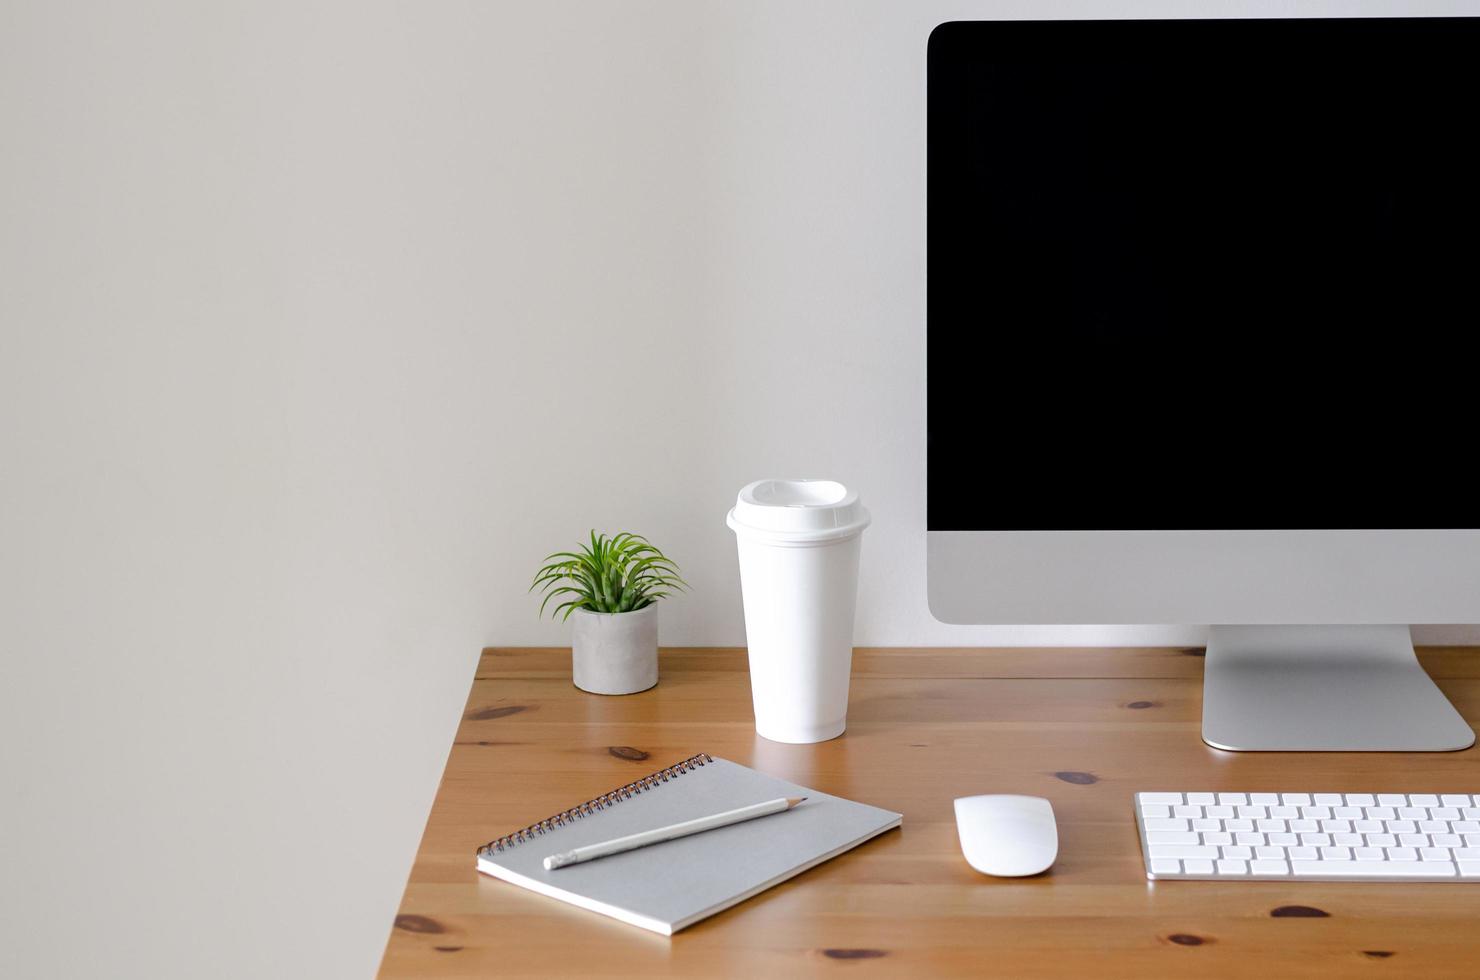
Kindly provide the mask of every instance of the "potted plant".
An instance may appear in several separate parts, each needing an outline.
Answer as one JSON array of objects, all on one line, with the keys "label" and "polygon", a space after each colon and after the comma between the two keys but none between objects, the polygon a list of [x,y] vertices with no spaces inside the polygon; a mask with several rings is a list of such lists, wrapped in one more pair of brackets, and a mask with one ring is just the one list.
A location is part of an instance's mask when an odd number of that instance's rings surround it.
[{"label": "potted plant", "polygon": [[674,563],[642,536],[623,531],[610,538],[592,530],[589,544],[581,544],[579,552],[557,552],[547,557],[530,588],[542,590],[541,616],[551,600],[563,597],[551,611],[565,620],[573,618],[573,681],[578,688],[592,693],[614,695],[635,693],[653,687],[658,681],[658,640],[657,601],[687,587]]}]

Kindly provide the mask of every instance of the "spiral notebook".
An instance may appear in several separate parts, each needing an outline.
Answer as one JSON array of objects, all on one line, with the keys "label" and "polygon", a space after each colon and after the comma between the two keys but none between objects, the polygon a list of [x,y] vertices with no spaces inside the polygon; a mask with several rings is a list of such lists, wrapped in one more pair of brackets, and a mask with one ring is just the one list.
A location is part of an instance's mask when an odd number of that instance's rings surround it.
[{"label": "spiral notebook", "polygon": [[[801,787],[720,758],[699,754],[487,844],[477,852],[477,870],[542,894],[667,936],[901,825],[902,815]],[[541,862],[551,854],[776,798],[806,796],[806,802],[784,812],[572,866],[547,871]]]}]

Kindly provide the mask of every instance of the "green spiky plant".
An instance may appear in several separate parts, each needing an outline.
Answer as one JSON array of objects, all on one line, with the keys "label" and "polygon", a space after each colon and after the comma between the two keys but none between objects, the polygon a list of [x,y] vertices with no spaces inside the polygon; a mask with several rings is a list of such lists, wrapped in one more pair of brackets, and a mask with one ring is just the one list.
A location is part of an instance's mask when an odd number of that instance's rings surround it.
[{"label": "green spiky plant", "polygon": [[581,544],[579,552],[557,552],[544,559],[547,563],[536,575],[529,591],[540,588],[544,597],[539,611],[542,617],[549,602],[559,596],[567,597],[553,608],[552,615],[565,620],[577,608],[602,613],[622,613],[636,611],[672,594],[672,590],[686,591],[687,583],[680,577],[678,567],[657,548],[639,535],[624,531],[610,538],[592,529],[589,544]]}]

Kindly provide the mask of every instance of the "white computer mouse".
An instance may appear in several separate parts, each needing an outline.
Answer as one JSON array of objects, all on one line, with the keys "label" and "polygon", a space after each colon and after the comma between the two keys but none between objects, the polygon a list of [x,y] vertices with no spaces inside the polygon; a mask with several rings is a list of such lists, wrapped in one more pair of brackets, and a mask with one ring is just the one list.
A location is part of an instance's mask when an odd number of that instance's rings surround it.
[{"label": "white computer mouse", "polygon": [[978,871],[992,876],[1011,877],[1035,875],[1048,869],[1057,858],[1058,841],[1055,817],[1050,802],[1042,798],[1014,795],[979,795],[954,800],[958,832],[963,853],[969,864]]}]

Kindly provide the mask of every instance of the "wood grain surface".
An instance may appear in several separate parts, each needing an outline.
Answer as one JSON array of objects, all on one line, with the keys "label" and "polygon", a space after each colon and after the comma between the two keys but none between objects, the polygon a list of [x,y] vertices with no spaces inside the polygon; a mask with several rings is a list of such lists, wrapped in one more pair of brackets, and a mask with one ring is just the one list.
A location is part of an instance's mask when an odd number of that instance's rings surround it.
[{"label": "wood grain surface", "polygon": [[[1139,790],[1480,792],[1480,753],[1386,754],[1229,753],[1207,747],[1199,738],[1202,651],[1174,649],[1065,650],[859,649],[855,657],[847,733],[834,741],[802,747],[767,742],[754,734],[744,650],[664,649],[658,687],[624,698],[585,694],[571,685],[568,649],[485,649],[382,963],[383,977],[887,977],[1480,977],[1480,884],[1147,882],[1130,803]],[[792,781],[904,813],[904,826],[668,939],[477,874],[473,854],[481,843],[702,750]],[[1026,880],[993,880],[976,873],[961,858],[952,807],[954,797],[988,792],[1038,795],[1051,799],[1059,821],[1060,858],[1049,874]],[[1468,720],[1480,718],[1480,651],[1432,647],[1419,652],[1425,667]]]}]

